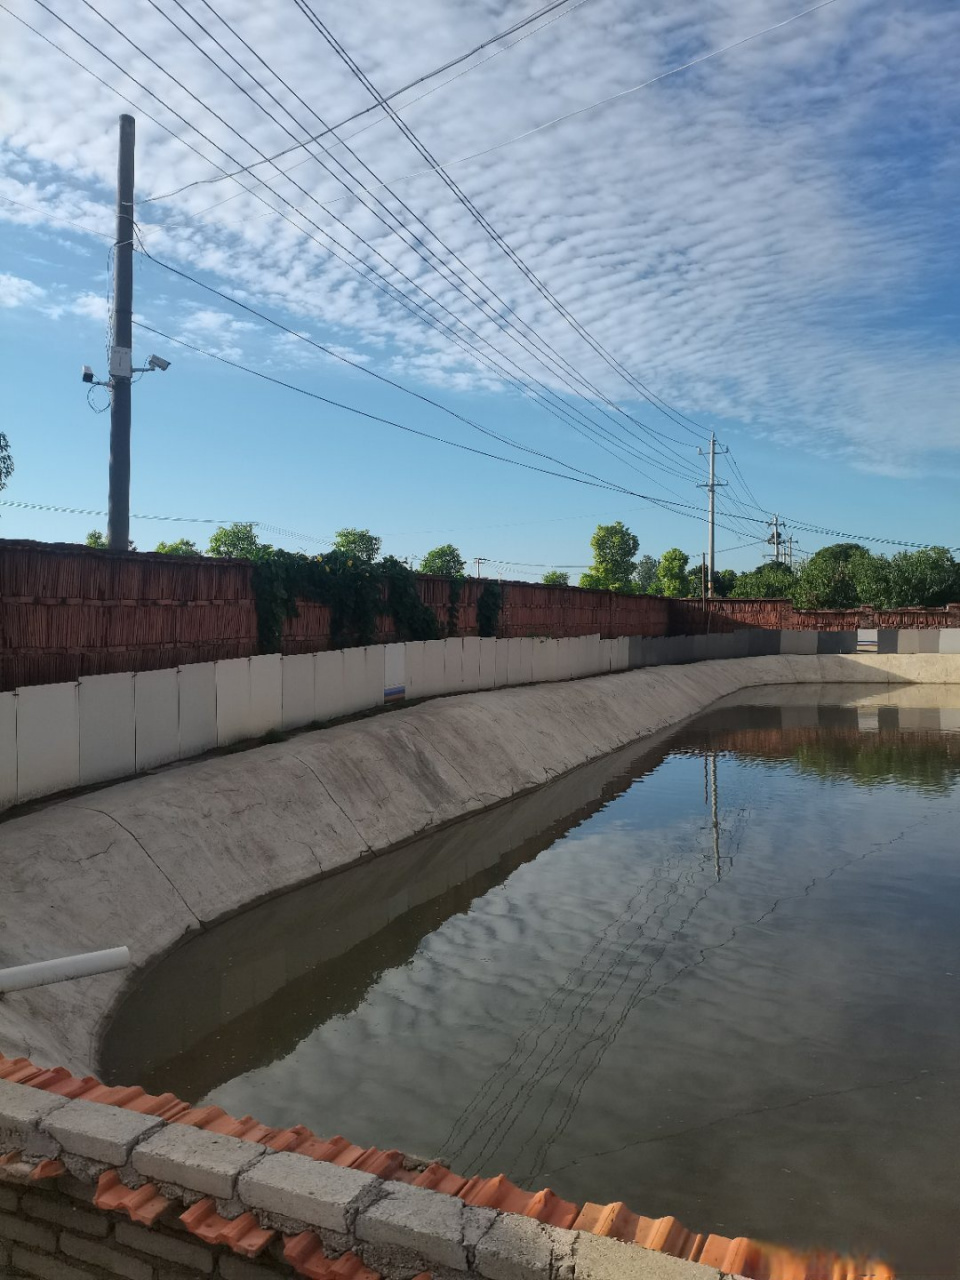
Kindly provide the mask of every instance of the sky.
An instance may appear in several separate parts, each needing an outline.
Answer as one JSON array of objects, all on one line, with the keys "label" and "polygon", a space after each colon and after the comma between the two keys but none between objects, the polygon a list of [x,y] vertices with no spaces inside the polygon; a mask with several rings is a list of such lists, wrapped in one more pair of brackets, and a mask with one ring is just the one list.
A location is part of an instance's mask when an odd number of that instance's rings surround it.
[{"label": "sky", "polygon": [[428,0],[404,8],[373,0],[331,7],[291,0],[1,0],[0,29],[0,333],[6,374],[3,422],[17,470],[0,504],[0,536],[80,542],[106,511],[109,420],[106,389],[81,383],[82,364],[106,378],[119,112],[137,117],[135,315],[134,343],[135,362],[163,354],[171,368],[143,375],[133,389],[132,537],[140,549],[185,536],[204,546],[219,522],[255,520],[265,541],[318,554],[345,525],[381,534],[385,552],[412,559],[447,541],[487,574],[536,579],[549,566],[586,566],[594,526],[623,519],[648,555],[679,545],[697,562],[707,545],[704,449],[711,431],[719,438],[717,568],[750,569],[769,553],[767,519],[778,512],[800,554],[849,535],[960,547],[955,494],[960,471],[960,268],[957,246],[960,8],[940,0],[562,0],[510,35],[492,39],[540,10],[528,0]]}]

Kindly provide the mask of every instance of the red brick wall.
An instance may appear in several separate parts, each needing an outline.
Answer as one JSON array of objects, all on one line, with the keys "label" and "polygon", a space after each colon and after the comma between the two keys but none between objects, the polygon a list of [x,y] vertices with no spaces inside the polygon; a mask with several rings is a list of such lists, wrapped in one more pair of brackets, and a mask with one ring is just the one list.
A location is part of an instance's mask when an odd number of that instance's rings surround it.
[{"label": "red brick wall", "polygon": [[951,604],[942,609],[925,609],[875,610],[868,608],[849,610],[797,610],[788,599],[724,600],[708,601],[705,608],[700,600],[669,600],[669,634],[675,635],[737,630],[746,627],[781,630],[849,631],[861,628],[904,629],[910,630],[960,627],[960,604]]}]

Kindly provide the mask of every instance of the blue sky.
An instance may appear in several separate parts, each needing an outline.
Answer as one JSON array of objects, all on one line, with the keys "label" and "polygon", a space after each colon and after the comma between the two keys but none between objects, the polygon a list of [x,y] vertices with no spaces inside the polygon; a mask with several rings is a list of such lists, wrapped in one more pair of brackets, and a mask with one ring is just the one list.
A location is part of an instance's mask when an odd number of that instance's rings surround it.
[{"label": "blue sky", "polygon": [[[806,551],[834,539],[798,525],[960,546],[954,515],[960,445],[956,217],[960,167],[952,140],[960,123],[960,11],[941,0],[839,0],[606,105],[511,142],[519,134],[793,17],[806,6],[781,0],[687,0],[683,4],[576,0],[394,101],[399,113],[443,162],[451,175],[563,306],[630,372],[698,425],[689,431],[634,392],[508,259],[378,109],[341,131],[355,155],[331,138],[296,151],[233,182],[219,173],[289,146],[369,105],[372,99],[292,3],[185,0],[184,9],[105,0],[96,7],[182,83],[178,85],[84,5],[51,3],[99,53],[30,0],[11,0],[11,9],[136,102],[139,230],[149,252],[355,362],[355,369],[137,256],[135,313],[147,325],[306,389],[462,444],[701,508],[697,446],[710,428],[732,449],[750,496],[723,460],[718,565],[745,569],[759,560],[766,513],[780,511]],[[413,557],[446,540],[505,576],[538,577],[542,566],[586,564],[594,525],[622,518],[651,554],[677,544],[698,558],[707,541],[703,522],[630,496],[533,472],[427,441],[295,394],[142,331],[134,333],[138,359],[157,351],[173,363],[135,386],[132,512],[200,521],[133,521],[137,546],[186,535],[204,546],[215,519],[259,520],[269,541],[318,552],[344,524],[372,528],[394,554]],[[0,115],[0,328],[6,374],[4,423],[17,468],[3,501],[104,510],[110,416],[89,409],[79,366],[104,371],[112,193],[119,98],[5,13],[0,13],[4,110]],[[529,5],[431,0],[404,14],[378,0],[362,0],[323,18],[381,91],[391,92],[534,12]],[[508,370],[567,397],[562,377],[586,380],[601,393],[576,402],[592,434],[577,434],[363,278],[372,267]],[[0,507],[1,535],[78,542],[102,517]],[[399,222],[435,249],[434,233],[462,259],[463,288],[416,252],[391,229]],[[363,372],[375,371],[563,465],[533,457]],[[163,8],[251,92],[248,98],[163,17]],[[330,254],[329,234],[361,265],[355,272]]]}]

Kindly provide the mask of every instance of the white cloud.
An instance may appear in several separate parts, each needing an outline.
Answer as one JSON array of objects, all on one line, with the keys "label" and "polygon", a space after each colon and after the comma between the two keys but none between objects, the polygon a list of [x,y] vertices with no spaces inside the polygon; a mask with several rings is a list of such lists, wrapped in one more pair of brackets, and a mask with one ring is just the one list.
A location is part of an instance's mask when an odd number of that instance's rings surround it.
[{"label": "white cloud", "polygon": [[[942,293],[960,289],[952,230],[960,179],[953,139],[960,124],[960,11],[946,0],[920,0],[901,8],[842,0],[771,35],[629,97],[451,171],[458,182],[562,302],[627,366],[688,413],[716,412],[771,438],[896,474],[959,448],[956,321],[944,316]],[[139,222],[149,251],[274,313],[282,308],[294,326],[395,376],[455,389],[503,386],[483,363],[419,321],[420,308],[505,367],[561,389],[581,375],[616,399],[629,389],[499,251],[433,173],[399,182],[396,193],[429,224],[416,223],[377,182],[423,169],[423,161],[390,125],[371,115],[346,129],[368,171],[339,145],[321,165],[296,153],[281,162],[289,177],[258,169],[300,212],[270,213],[277,196],[216,181],[210,155],[229,169],[290,144],[287,128],[299,138],[368,105],[368,95],[296,12],[285,22],[256,0],[225,0],[220,10],[304,101],[259,72],[291,113],[272,122],[143,1],[104,0],[103,11],[204,100],[202,108],[89,12],[70,13],[78,28],[228,152],[224,156],[25,0],[17,10],[194,144],[201,156],[138,116]],[[462,157],[797,12],[799,0],[657,0],[640,8],[626,0],[593,0],[401,113],[440,159]],[[6,18],[1,28],[11,52],[0,193],[110,234],[118,100]],[[522,16],[519,0],[490,9],[460,0],[429,0],[404,12],[379,0],[361,0],[329,17],[336,34],[387,92]],[[229,357],[294,363],[292,339],[277,336],[147,263],[138,281],[138,306],[166,290],[182,336]],[[372,187],[365,206],[335,180],[349,173]],[[201,182],[168,202],[143,201],[187,182]],[[36,215],[0,203],[1,216],[40,224]],[[562,375],[545,343],[577,372]],[[231,134],[210,110],[237,126],[244,139]],[[397,217],[409,227],[402,240],[391,232]],[[320,355],[301,343],[305,365]]]},{"label": "white cloud", "polygon": [[45,290],[32,281],[7,273],[0,273],[0,307],[10,309],[35,305],[41,301],[45,295]]}]

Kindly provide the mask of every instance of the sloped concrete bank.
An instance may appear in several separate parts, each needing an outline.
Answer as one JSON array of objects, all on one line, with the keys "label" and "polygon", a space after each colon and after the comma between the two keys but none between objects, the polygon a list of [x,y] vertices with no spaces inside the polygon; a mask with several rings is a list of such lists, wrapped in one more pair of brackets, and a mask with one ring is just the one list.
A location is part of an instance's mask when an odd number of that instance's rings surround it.
[{"label": "sloped concrete bank", "polygon": [[[129,946],[139,971],[187,936],[266,898],[315,880],[528,791],[628,744],[678,724],[734,691],[759,685],[832,682],[960,683],[960,655],[823,656],[767,657],[644,670],[565,683],[513,688],[436,700],[375,719],[305,734],[280,744],[181,766],[57,803],[0,824],[0,964],[8,965],[122,944]],[[100,1029],[132,976],[113,974],[7,996],[0,1004],[0,1050],[83,1072],[95,1063]]]}]

